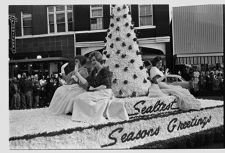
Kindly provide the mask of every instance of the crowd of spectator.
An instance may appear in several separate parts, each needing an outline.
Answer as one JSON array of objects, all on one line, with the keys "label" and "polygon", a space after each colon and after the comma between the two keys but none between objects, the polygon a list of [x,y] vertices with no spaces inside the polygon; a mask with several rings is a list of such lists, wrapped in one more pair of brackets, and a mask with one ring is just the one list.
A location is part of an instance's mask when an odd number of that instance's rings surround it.
[{"label": "crowd of spectator", "polygon": [[204,93],[212,95],[222,95],[222,92],[224,88],[223,81],[223,71],[219,66],[218,68],[214,67],[211,68],[206,70],[207,71],[199,71],[197,67],[190,67],[188,68],[187,68],[186,72],[181,73],[179,72],[182,77],[187,81],[190,81],[192,86],[192,93]]},{"label": "crowd of spectator", "polygon": [[[56,89],[60,86],[64,84],[65,82],[60,74],[56,74],[49,76],[38,76],[37,74],[33,75],[28,75],[26,73],[18,74],[17,77],[9,78],[9,110],[16,109],[28,109],[35,108],[48,107]],[[223,82],[223,69],[214,67],[205,71],[200,71],[195,67],[188,67],[183,71],[178,71],[178,74],[182,76],[185,80],[190,82],[192,86],[191,90],[192,94],[199,93],[214,95],[222,95],[224,87]],[[146,67],[148,65],[145,63]]]},{"label": "crowd of spectator", "polygon": [[64,82],[59,74],[57,74],[49,76],[38,76],[37,74],[33,75],[28,75],[25,73],[22,74],[18,74],[17,77],[9,78],[9,108],[10,110],[15,109],[28,109],[35,108],[48,107],[49,105],[53,95],[56,89],[64,83]]}]

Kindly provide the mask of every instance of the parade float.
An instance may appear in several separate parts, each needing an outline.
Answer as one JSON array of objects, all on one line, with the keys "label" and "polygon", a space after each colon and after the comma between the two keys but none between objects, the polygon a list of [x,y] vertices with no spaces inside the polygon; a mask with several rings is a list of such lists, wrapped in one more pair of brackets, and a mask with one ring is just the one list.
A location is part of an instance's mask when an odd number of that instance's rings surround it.
[{"label": "parade float", "polygon": [[[201,110],[189,110],[185,111],[178,108],[176,97],[172,96],[156,97],[147,97],[148,89],[151,84],[142,61],[141,53],[140,53],[136,36],[134,32],[134,28],[131,22],[131,16],[127,5],[115,5],[112,9],[112,15],[110,20],[110,24],[106,38],[106,45],[103,52],[106,58],[106,64],[113,73],[112,84],[112,89],[115,96],[111,101],[108,107],[111,108],[121,105],[121,108],[125,109],[128,117],[126,120],[116,119],[112,120],[108,120],[103,123],[88,123],[72,121],[70,115],[53,115],[49,113],[48,108],[33,109],[27,110],[13,110],[9,112],[9,148],[12,149],[117,149],[140,148],[191,148],[209,142],[219,141],[223,138],[224,120],[223,101],[209,100],[199,99],[201,106]],[[120,113],[119,109],[114,113]]]}]

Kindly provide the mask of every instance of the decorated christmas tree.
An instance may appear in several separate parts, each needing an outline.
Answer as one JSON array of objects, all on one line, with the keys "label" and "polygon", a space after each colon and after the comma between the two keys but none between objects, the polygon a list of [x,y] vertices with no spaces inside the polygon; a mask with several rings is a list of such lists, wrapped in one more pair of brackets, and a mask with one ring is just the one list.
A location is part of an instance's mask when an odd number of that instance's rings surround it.
[{"label": "decorated christmas tree", "polygon": [[148,79],[147,69],[144,67],[141,54],[138,45],[136,35],[134,31],[134,25],[131,23],[132,19],[129,11],[129,7],[126,5],[112,5],[112,12],[110,22],[110,24],[106,38],[106,44],[105,49],[103,53],[106,57],[106,65],[109,66],[111,72],[113,72],[112,85],[112,89],[116,97],[134,97],[147,95],[150,85],[151,85]]}]

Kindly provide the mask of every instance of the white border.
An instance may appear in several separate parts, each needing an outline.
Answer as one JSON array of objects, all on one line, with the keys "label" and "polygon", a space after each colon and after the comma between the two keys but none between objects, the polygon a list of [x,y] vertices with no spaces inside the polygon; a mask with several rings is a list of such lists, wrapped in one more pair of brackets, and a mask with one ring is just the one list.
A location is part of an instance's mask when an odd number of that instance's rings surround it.
[{"label": "white border", "polygon": [[[1,108],[1,112],[0,116],[2,126],[1,129],[1,148],[2,152],[24,152],[23,150],[19,151],[19,150],[14,151],[8,149],[9,144],[8,141],[8,123],[9,119],[8,114],[8,81],[7,83],[8,77],[8,60],[9,62],[8,55],[8,31],[5,29],[8,29],[8,5],[26,5],[30,4],[32,5],[63,4],[90,4],[97,3],[95,4],[110,3],[126,3],[130,4],[133,3],[137,3],[137,1],[133,0],[122,0],[124,1],[118,0],[108,1],[100,0],[96,1],[90,0],[77,0],[79,1],[71,0],[44,0],[40,1],[30,0],[9,0],[7,1],[2,1],[1,4],[1,16],[2,21],[7,23],[5,23],[1,24],[1,36],[2,40],[1,44],[3,45],[1,55],[1,64],[3,68],[1,70],[2,74],[0,80],[2,80],[1,89],[2,93],[1,100],[2,98]],[[215,0],[211,1],[207,0],[151,0],[151,3],[158,4],[170,4],[170,8],[176,6],[198,5],[207,4],[225,4],[224,0]],[[187,152],[191,151],[186,149],[178,150],[165,150],[162,149],[158,150],[129,150],[129,152],[137,152],[135,151],[144,152],[168,152],[172,153],[177,152]],[[207,153],[208,152],[224,152],[224,149],[215,149],[205,150],[199,149],[197,150],[190,150],[193,152],[199,152],[203,151]],[[128,150],[108,150],[106,151],[110,153],[113,152],[128,152]],[[144,4],[149,3],[149,0],[139,0],[138,3],[140,4]],[[57,152],[61,153],[66,151],[60,150],[48,150],[48,152]],[[91,152],[87,150],[86,151],[82,150],[81,150],[73,150],[70,152]],[[33,150],[32,152],[40,152],[40,150]],[[104,150],[102,151],[97,150],[96,152],[105,152]],[[26,150],[26,152],[30,152],[29,150]],[[41,152],[46,152],[42,150]]]}]

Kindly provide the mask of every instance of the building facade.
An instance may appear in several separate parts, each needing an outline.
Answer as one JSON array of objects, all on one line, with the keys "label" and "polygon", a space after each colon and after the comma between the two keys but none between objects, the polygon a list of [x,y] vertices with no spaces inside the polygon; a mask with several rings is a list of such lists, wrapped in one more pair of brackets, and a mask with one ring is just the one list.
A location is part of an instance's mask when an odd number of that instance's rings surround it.
[{"label": "building facade", "polygon": [[[45,75],[49,75],[60,71],[60,66],[66,61],[71,61],[74,56],[79,55],[87,55],[91,52],[97,50],[102,51],[105,43],[104,40],[107,34],[107,30],[110,23],[111,5],[15,5],[11,5],[9,8],[9,16],[16,16],[15,29],[15,47],[14,51],[10,45],[9,49],[10,67],[10,76],[14,75],[18,73],[26,72],[31,74],[34,73],[41,73]],[[145,5],[129,5],[132,18],[139,44],[140,50],[142,51],[144,60],[150,59],[158,55],[165,58],[167,54],[171,53],[169,17],[169,5],[155,5],[147,4]]]},{"label": "building facade", "polygon": [[183,64],[196,65],[199,69],[203,70],[203,71],[213,67],[223,67],[224,59],[224,36],[225,28],[224,30],[225,16],[224,14],[225,10],[225,5],[199,5],[195,6],[191,6],[173,7],[173,23],[172,27],[173,27],[172,33],[173,41],[173,52],[176,58],[176,64]]}]

